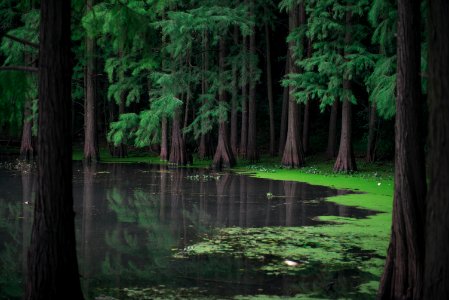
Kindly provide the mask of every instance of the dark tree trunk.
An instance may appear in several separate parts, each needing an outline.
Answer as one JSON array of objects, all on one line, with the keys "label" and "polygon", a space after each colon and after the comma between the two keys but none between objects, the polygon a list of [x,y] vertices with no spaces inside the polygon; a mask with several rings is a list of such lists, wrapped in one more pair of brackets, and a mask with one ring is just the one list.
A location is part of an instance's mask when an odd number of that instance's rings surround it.
[{"label": "dark tree trunk", "polygon": [[161,160],[166,161],[168,160],[168,122],[166,117],[163,117],[161,123],[161,139],[160,158]]},{"label": "dark tree trunk", "polygon": [[430,178],[429,191],[427,200],[426,248],[424,299],[449,299],[449,240],[448,236],[449,220],[449,157],[447,148],[449,139],[449,20],[449,2],[444,0],[428,1],[430,9],[429,27],[429,93],[430,115],[429,131],[430,150],[429,154],[430,162]]},{"label": "dark tree trunk", "polygon": [[309,136],[310,116],[310,100],[309,99],[305,105],[304,114],[303,137],[303,145],[304,153],[307,154],[309,149],[308,150],[309,142]]},{"label": "dark tree trunk", "polygon": [[[237,111],[238,89],[238,72],[237,65],[234,61],[232,68],[233,79],[232,88],[231,121],[231,138],[230,136],[231,144],[231,148],[234,156],[238,156],[238,123],[237,125],[238,119]],[[235,25],[233,35],[234,44],[237,45],[238,43],[238,27]]]},{"label": "dark tree trunk", "polygon": [[240,143],[239,153],[242,158],[246,158],[247,154],[248,125],[248,105],[247,101],[248,89],[248,82],[249,78],[248,73],[248,62],[247,58],[248,38],[243,35],[243,51],[245,52],[245,56],[242,67],[242,88],[241,109],[242,111]]},{"label": "dark tree trunk", "polygon": [[[288,114],[289,100],[289,88],[290,87],[286,86],[283,89],[283,96],[282,109],[281,118],[279,145],[279,155],[283,155],[284,151],[287,133]],[[290,55],[288,50],[287,54],[285,70],[285,75],[289,74],[290,73],[289,68],[289,63]]]},{"label": "dark tree trunk", "polygon": [[[257,140],[257,136],[256,105],[256,82],[252,77],[255,72],[256,66],[254,61],[251,61],[249,65],[249,72],[250,76],[249,85],[248,117],[248,138],[246,158],[251,162],[254,162],[258,161]],[[249,48],[252,60],[256,57],[256,28],[254,27],[251,35],[250,36],[250,44]],[[251,0],[250,3],[251,16],[253,17],[255,12],[254,4],[254,0]]]},{"label": "dark tree trunk", "polygon": [[[120,158],[123,158],[127,156],[127,148],[126,141],[122,141],[118,147],[116,147],[116,156]],[[126,99],[126,95],[123,91],[120,97],[119,110],[118,119],[120,119],[120,116],[124,114],[125,114]]]},{"label": "dark tree trunk", "polygon": [[[99,161],[99,153],[97,133],[97,124],[96,97],[96,75],[95,73],[96,61],[95,57],[96,53],[96,47],[94,39],[86,37],[86,58],[85,81],[85,100],[84,115],[85,119],[84,124],[85,128],[84,151],[84,160],[89,163]],[[88,12],[92,10],[93,0],[86,0],[86,11]]]},{"label": "dark tree trunk", "polygon": [[[219,130],[218,143],[214,157],[213,162],[213,169],[232,168],[235,164],[235,158],[232,151],[228,138],[227,125],[227,116],[220,116],[219,125]],[[224,38],[221,38],[219,45],[219,68],[220,78],[219,101],[222,102],[227,102],[227,96],[226,92],[224,88],[224,79],[225,64],[226,46]]]},{"label": "dark tree trunk", "polygon": [[24,107],[24,116],[22,134],[20,153],[21,158],[27,161],[32,160],[34,155],[34,151],[32,139],[32,128],[33,124],[31,119],[32,117],[31,100],[26,100]]},{"label": "dark tree trunk", "polygon": [[[209,71],[209,40],[207,32],[204,32],[203,40],[204,40],[203,66],[202,90],[202,94],[204,95],[209,93],[209,87],[208,76],[207,72]],[[202,132],[200,139],[200,143],[198,152],[200,159],[204,159],[210,156],[210,151],[208,134],[204,132],[207,125],[206,122],[210,122],[209,118],[201,120]],[[203,99],[203,107],[207,104],[208,99]]]},{"label": "dark tree trunk", "polygon": [[369,122],[369,128],[368,139],[367,148],[366,161],[369,162],[373,162],[375,161],[376,143],[376,137],[377,111],[376,104],[374,101],[371,105],[370,109]]},{"label": "dark tree trunk", "polygon": [[267,83],[267,93],[269,108],[270,132],[270,147],[269,151],[271,156],[275,156],[275,127],[274,120],[273,87],[272,73],[271,52],[270,29],[267,21],[264,26],[265,27],[266,49],[266,61]]},{"label": "dark tree trunk", "polygon": [[[296,168],[304,166],[305,162],[302,142],[300,138],[299,106],[294,95],[294,88],[290,87],[289,97],[288,120],[286,143],[282,159],[282,165],[292,168]],[[299,9],[296,7],[291,9],[289,16],[289,28],[290,32],[294,31],[298,26],[299,14],[298,16],[299,10],[303,10],[302,4]],[[289,71],[293,74],[298,72],[295,62],[294,51],[296,45],[294,41],[290,41],[289,45],[290,61]]]},{"label": "dark tree trunk", "polygon": [[333,159],[335,158],[337,153],[336,154],[337,128],[337,122],[338,118],[339,102],[335,100],[331,108],[331,112],[329,122],[328,137],[328,141],[327,146],[326,155],[328,159]]},{"label": "dark tree trunk", "polygon": [[[343,99],[342,118],[342,124],[340,140],[340,145],[338,155],[334,167],[334,172],[349,172],[356,171],[357,169],[356,163],[353,151],[352,138],[352,105],[349,101],[349,99]],[[348,45],[350,44],[352,38],[350,29],[351,25],[352,14],[348,11],[346,14],[346,29],[345,44]],[[347,79],[343,79],[343,89],[347,91],[351,91],[351,82]]]},{"label": "dark tree trunk", "polygon": [[172,130],[171,143],[171,147],[169,161],[170,163],[178,165],[187,165],[187,158],[184,140],[183,140],[181,131],[179,111],[175,111],[173,118]]},{"label": "dark tree trunk", "polygon": [[42,0],[40,12],[41,19],[40,30],[39,88],[38,171],[38,184],[31,241],[28,257],[28,274],[25,299],[84,299],[81,290],[76,252],[75,231],[72,188],[71,89],[72,66],[70,18],[72,1],[47,0]]},{"label": "dark tree trunk", "polygon": [[[383,299],[421,299],[423,291],[425,214],[426,180],[423,141],[421,130],[422,126],[422,115],[420,68],[420,49],[421,45],[420,36],[420,0],[398,0],[397,68],[397,90],[395,140],[395,179],[392,232],[384,272],[381,280],[378,298]],[[439,264],[444,263],[441,259],[448,254],[443,254],[443,257],[438,257]],[[447,241],[447,231],[443,236]],[[438,243],[435,239],[431,243]],[[429,299],[443,299],[438,297]]]}]

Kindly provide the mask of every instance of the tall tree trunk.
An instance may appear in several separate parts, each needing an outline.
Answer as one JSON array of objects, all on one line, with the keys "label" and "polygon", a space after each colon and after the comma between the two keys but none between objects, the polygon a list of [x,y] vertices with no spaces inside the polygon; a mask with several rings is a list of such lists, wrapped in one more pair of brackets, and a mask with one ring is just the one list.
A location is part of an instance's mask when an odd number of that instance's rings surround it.
[{"label": "tall tree trunk", "polygon": [[271,156],[275,156],[275,127],[274,120],[273,87],[272,73],[271,54],[270,28],[267,21],[264,26],[265,27],[266,49],[266,61],[267,83],[267,93],[269,108],[270,132],[270,147],[269,151]]},{"label": "tall tree trunk", "polygon": [[429,37],[429,93],[430,115],[429,131],[430,149],[429,155],[430,161],[430,178],[429,191],[427,200],[426,248],[424,299],[449,299],[449,240],[448,236],[449,220],[449,159],[447,148],[449,141],[449,20],[449,1],[440,0],[428,1],[430,9],[429,25],[430,29]]},{"label": "tall tree trunk", "polygon": [[[256,56],[256,29],[254,25],[252,34],[250,36],[250,44],[249,48],[251,56],[251,61],[249,65],[249,72],[250,76],[249,87],[248,115],[248,138],[246,158],[251,162],[256,162],[258,159],[257,143],[257,139],[256,108],[256,83],[253,77],[254,76],[256,67],[254,59]],[[255,14],[255,7],[254,0],[250,0],[250,4],[251,18],[254,18]]]},{"label": "tall tree trunk", "polygon": [[[395,142],[395,179],[392,232],[384,272],[381,280],[378,298],[383,299],[421,299],[423,290],[425,214],[426,180],[423,140],[421,133],[422,123],[421,83],[420,76],[420,49],[421,45],[420,36],[420,0],[398,0],[397,68],[397,88]],[[442,257],[438,257],[439,263],[443,262]],[[443,237],[447,241],[447,231]],[[442,299],[437,297],[428,299]],[[431,241],[436,243],[436,239]]]},{"label": "tall tree trunk", "polygon": [[83,299],[80,283],[76,252],[75,231],[72,187],[71,84],[72,69],[71,38],[71,1],[47,0],[41,0],[39,79],[39,102],[38,163],[38,184],[31,241],[28,257],[28,269],[25,299]]},{"label": "tall tree trunk", "polygon": [[369,128],[368,139],[367,148],[366,161],[370,162],[374,162],[375,160],[376,141],[376,137],[377,111],[376,104],[374,101],[371,105],[370,109],[369,122]]},{"label": "tall tree trunk", "polygon": [[178,108],[174,114],[172,124],[171,148],[170,153],[169,162],[173,164],[180,165],[187,165],[187,158],[185,145],[184,141],[182,137],[179,112]]},{"label": "tall tree trunk", "polygon": [[[334,172],[349,172],[356,171],[357,169],[356,163],[353,151],[352,138],[352,105],[347,98],[343,100],[342,117],[342,124],[340,141],[340,145],[338,155],[334,167]],[[352,13],[348,12],[346,14],[346,29],[345,44],[349,45],[352,39],[351,34],[351,25]],[[343,89],[347,91],[351,91],[351,82],[347,79],[343,79]]]},{"label": "tall tree trunk", "polygon": [[[288,114],[289,100],[289,87],[284,85],[283,92],[282,110],[281,117],[280,132],[279,137],[280,135],[279,142],[279,155],[283,155],[286,141],[287,131]],[[290,54],[288,50],[287,53],[285,69],[285,75],[289,74],[290,73],[289,66]]]},{"label": "tall tree trunk", "polygon": [[247,58],[248,40],[247,36],[243,36],[243,49],[245,57],[243,61],[242,68],[242,93],[241,108],[242,112],[241,127],[241,135],[239,153],[242,158],[246,158],[247,154],[248,125],[248,105],[247,101],[248,89],[248,82],[249,78],[248,73],[248,62]]},{"label": "tall tree trunk", "polygon": [[168,160],[168,121],[166,117],[163,117],[161,123],[161,139],[160,158],[161,160],[166,161]]},{"label": "tall tree trunk", "polygon": [[334,102],[331,108],[331,112],[329,122],[328,137],[328,141],[327,146],[326,155],[328,159],[334,159],[336,156],[336,152],[337,130],[337,125],[338,115],[339,105],[339,101],[334,101]]},{"label": "tall tree trunk", "polygon": [[[232,87],[231,122],[231,138],[230,136],[231,144],[231,148],[234,156],[238,156],[238,123],[237,125],[238,119],[237,111],[238,89],[238,73],[237,64],[234,62],[232,66],[232,74],[233,78]],[[235,45],[238,45],[238,26],[234,26],[233,39]]]},{"label": "tall tree trunk", "polygon": [[[204,43],[203,64],[202,90],[202,94],[204,95],[209,93],[209,87],[208,76],[207,72],[209,71],[209,40],[208,33],[204,31],[203,36]],[[207,125],[209,125],[204,123],[211,121],[207,118],[203,118],[201,121],[202,131],[200,139],[199,151],[198,152],[200,159],[204,159],[210,156],[209,138],[207,133],[204,132]],[[204,99],[202,104],[203,106],[207,105],[207,99]]]},{"label": "tall tree trunk", "polygon": [[32,125],[33,127],[32,118],[32,111],[31,106],[32,104],[30,99],[26,99],[24,106],[24,114],[22,134],[21,143],[20,154],[21,158],[27,161],[32,160],[34,155],[34,151],[32,139]]},{"label": "tall tree trunk", "polygon": [[[218,143],[214,157],[213,162],[213,169],[232,168],[235,164],[235,158],[232,151],[228,138],[227,125],[227,115],[223,115],[225,116],[220,116],[219,125],[219,130]],[[225,65],[226,45],[224,37],[221,37],[219,45],[219,73],[220,78],[219,99],[220,102],[225,103],[227,100],[227,96],[226,92],[224,88],[224,84],[225,78],[224,79]]]},{"label": "tall tree trunk", "polygon": [[[287,167],[296,168],[304,166],[305,162],[303,148],[299,133],[300,132],[299,111],[299,106],[294,95],[294,88],[290,85],[288,116],[288,125],[286,143],[282,159],[282,164]],[[298,27],[299,13],[301,10],[301,16],[304,8],[302,3],[299,8],[297,7],[292,8],[289,14],[289,29],[291,33]],[[292,74],[299,72],[295,62],[296,57],[294,55],[296,46],[294,40],[289,42],[290,64],[289,69]],[[300,19],[301,23],[306,20]]]},{"label": "tall tree trunk", "polygon": [[[84,141],[84,160],[89,163],[99,161],[99,154],[97,132],[97,113],[96,105],[97,101],[96,92],[96,69],[96,61],[95,57],[96,53],[96,44],[94,39],[86,37],[86,57],[85,80],[85,98],[84,117],[85,119],[84,124],[85,128]],[[86,12],[88,13],[92,10],[93,0],[86,0]]]}]

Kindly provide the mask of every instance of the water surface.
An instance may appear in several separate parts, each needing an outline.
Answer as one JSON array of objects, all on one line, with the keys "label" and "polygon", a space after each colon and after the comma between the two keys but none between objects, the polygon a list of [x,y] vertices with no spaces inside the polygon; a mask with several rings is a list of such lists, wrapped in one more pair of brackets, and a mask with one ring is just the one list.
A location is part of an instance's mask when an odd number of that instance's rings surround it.
[{"label": "water surface", "polygon": [[[190,169],[170,169],[165,166],[116,164],[102,164],[89,168],[77,162],[74,166],[74,192],[78,254],[83,288],[87,298],[94,299],[102,294],[118,298],[124,296],[112,288],[152,288],[156,290],[178,289],[177,298],[192,298],[190,294],[183,295],[185,289],[195,288],[198,294],[224,298],[236,295],[268,294],[295,295],[318,283],[325,286],[326,282],[341,281],[341,288],[349,290],[357,285],[353,271],[327,272],[323,271],[297,276],[268,276],[257,270],[259,263],[245,259],[215,256],[180,259],[172,257],[176,252],[214,233],[217,228],[234,226],[247,227],[318,225],[317,216],[328,215],[363,218],[373,212],[337,205],[323,200],[327,197],[344,194],[349,192],[295,182],[285,182],[253,178],[232,173],[218,173],[206,170]],[[23,288],[23,275],[26,269],[25,258],[30,235],[36,180],[34,172],[27,172],[0,170],[0,298],[20,298]]]}]

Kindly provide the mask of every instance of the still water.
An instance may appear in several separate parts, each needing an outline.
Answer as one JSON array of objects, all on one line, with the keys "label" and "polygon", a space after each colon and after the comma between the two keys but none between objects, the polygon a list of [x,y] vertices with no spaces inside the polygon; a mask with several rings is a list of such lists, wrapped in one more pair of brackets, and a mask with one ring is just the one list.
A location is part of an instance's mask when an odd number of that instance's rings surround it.
[{"label": "still water", "polygon": [[[343,191],[301,183],[265,180],[232,173],[217,173],[209,170],[187,169],[171,169],[166,166],[144,165],[102,164],[92,167],[74,164],[74,191],[77,243],[82,286],[87,299],[123,299],[123,288],[152,288],[154,293],[161,293],[161,298],[195,298],[191,292],[216,298],[231,298],[236,295],[272,294],[277,295],[294,295],[309,285],[324,284],[330,279],[343,280],[348,291],[356,284],[351,278],[352,272],[320,272],[298,276],[267,276],[257,270],[257,263],[246,259],[213,256],[184,259],[174,258],[176,252],[214,233],[217,228],[234,226],[248,227],[317,225],[316,216],[332,215],[362,218],[373,212],[346,207],[323,201],[327,197],[348,193]],[[26,266],[26,253],[30,237],[36,181],[34,172],[0,170],[0,299],[17,299],[21,297]],[[177,290],[172,296],[169,290]]]}]

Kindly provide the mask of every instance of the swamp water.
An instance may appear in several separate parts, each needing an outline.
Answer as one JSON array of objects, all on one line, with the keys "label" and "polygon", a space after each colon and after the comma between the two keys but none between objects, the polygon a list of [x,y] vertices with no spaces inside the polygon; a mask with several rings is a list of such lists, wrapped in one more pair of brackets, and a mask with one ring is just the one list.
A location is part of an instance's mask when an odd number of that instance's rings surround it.
[{"label": "swamp water", "polygon": [[[209,170],[189,169],[171,169],[166,166],[119,164],[100,164],[93,168],[85,167],[79,163],[74,163],[74,199],[75,205],[77,246],[82,288],[87,299],[231,299],[238,295],[248,296],[257,294],[287,296],[312,292],[321,294],[325,298],[335,298],[350,292],[364,280],[359,270],[352,268],[334,271],[319,266],[314,270],[281,275],[270,275],[260,269],[265,261],[236,257],[225,253],[221,254],[189,256],[182,255],[183,250],[214,236],[220,228],[234,227],[239,228],[290,227],[320,225],[314,217],[326,215],[363,218],[375,212],[342,206],[323,200],[327,197],[345,194],[349,192],[300,183],[265,180],[232,173],[217,173]],[[26,254],[30,237],[36,181],[34,172],[0,170],[0,299],[15,299],[21,297],[24,283],[23,275],[26,269]]]}]

